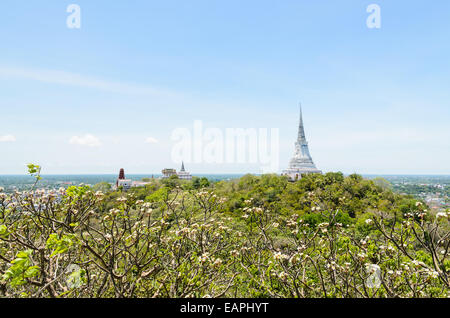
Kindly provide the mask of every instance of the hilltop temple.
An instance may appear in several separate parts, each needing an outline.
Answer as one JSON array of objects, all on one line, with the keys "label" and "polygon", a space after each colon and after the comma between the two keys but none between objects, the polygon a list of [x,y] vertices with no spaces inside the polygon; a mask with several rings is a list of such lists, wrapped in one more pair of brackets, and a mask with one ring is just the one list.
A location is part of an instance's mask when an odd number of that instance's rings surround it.
[{"label": "hilltop temple", "polygon": [[188,172],[186,171],[184,166],[184,162],[182,162],[182,166],[180,171],[179,171],[177,175],[178,175],[179,179],[186,180],[190,180],[192,179],[192,175]]},{"label": "hilltop temple", "polygon": [[[112,188],[116,190],[120,188],[127,192],[130,188],[147,186],[147,184],[151,184],[150,180],[134,181],[125,177],[125,172],[123,168],[121,168],[117,179],[114,187]],[[184,162],[182,162],[181,170],[178,172],[174,169],[166,169],[162,170],[162,175],[161,179],[165,179],[169,178],[174,175],[179,177],[179,179],[184,180],[192,180],[192,176],[189,172],[185,170]],[[153,175],[152,178],[153,180]]]},{"label": "hilltop temple", "polygon": [[184,162],[182,162],[181,170],[178,172],[177,173],[175,169],[166,169],[162,170],[162,175],[163,173],[162,179],[166,179],[172,177],[170,176],[174,175],[178,176],[179,179],[186,180],[190,180],[192,179],[192,175],[188,172],[186,171],[184,166]]},{"label": "hilltop temple", "polygon": [[293,158],[290,161],[288,169],[284,170],[281,175],[289,176],[290,180],[294,181],[300,179],[302,175],[314,173],[323,173],[317,169],[313,161],[309,151],[308,143],[306,139],[303,122],[301,106],[300,107],[300,116],[297,140],[295,144],[295,150]]},{"label": "hilltop temple", "polygon": [[[123,168],[121,168],[119,174],[119,176],[116,181],[115,187],[112,187],[116,190],[120,188],[121,188],[125,191],[127,191],[131,188],[137,187],[141,187],[145,186],[151,182],[141,181],[133,181],[130,179],[126,179],[125,174],[125,172]],[[153,175],[152,178],[153,180]]]},{"label": "hilltop temple", "polygon": [[117,178],[116,183],[116,187],[114,188],[119,189],[117,188],[121,187],[125,190],[127,190],[131,188],[132,186],[132,180],[130,179],[126,179],[125,177],[125,173],[123,168],[120,169],[118,180]]}]

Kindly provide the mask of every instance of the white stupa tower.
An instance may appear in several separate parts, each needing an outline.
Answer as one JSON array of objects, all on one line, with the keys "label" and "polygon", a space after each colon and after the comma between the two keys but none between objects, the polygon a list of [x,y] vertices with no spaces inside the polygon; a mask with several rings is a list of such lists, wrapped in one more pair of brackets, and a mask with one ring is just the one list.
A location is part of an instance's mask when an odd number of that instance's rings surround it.
[{"label": "white stupa tower", "polygon": [[308,144],[305,134],[302,113],[301,104],[300,106],[300,115],[298,132],[298,136],[297,140],[295,144],[295,152],[293,157],[290,161],[288,169],[284,170],[282,174],[289,176],[291,180],[295,180],[300,179],[302,175],[306,174],[315,173],[323,173],[317,169],[313,161],[309,151]]},{"label": "white stupa tower", "polygon": [[192,180],[192,175],[188,172],[186,171],[184,166],[184,162],[182,162],[181,170],[177,173],[179,179],[186,180]]}]

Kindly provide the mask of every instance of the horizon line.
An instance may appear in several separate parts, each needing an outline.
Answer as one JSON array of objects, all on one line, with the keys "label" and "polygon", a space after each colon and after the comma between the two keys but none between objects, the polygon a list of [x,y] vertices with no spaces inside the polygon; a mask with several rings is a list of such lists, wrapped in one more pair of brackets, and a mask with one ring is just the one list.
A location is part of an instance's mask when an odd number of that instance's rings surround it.
[{"label": "horizon line", "polygon": [[[356,172],[348,173],[340,171],[328,171],[321,174],[332,173],[341,173],[345,175],[349,175],[354,174],[370,176],[449,176],[450,178],[450,173],[397,173],[362,173]],[[50,173],[48,174],[41,174],[41,176],[102,176],[100,175],[109,176],[116,175],[117,173],[60,173]],[[216,173],[207,172],[203,173],[191,173],[192,176],[215,175],[266,175],[275,174],[282,175],[279,173],[260,173],[246,172],[224,173]],[[162,173],[127,173],[127,175],[162,175]],[[27,174],[1,174],[0,172],[0,176],[31,176]]]}]

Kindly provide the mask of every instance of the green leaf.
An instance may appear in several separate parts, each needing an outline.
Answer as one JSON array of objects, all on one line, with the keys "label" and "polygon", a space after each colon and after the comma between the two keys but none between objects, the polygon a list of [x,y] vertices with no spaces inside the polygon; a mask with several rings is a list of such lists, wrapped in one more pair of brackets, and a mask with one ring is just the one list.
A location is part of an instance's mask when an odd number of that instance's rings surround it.
[{"label": "green leaf", "polygon": [[25,272],[25,274],[24,276],[28,278],[34,277],[37,276],[40,272],[40,270],[38,266],[31,266],[33,267],[29,267]]},{"label": "green leaf", "polygon": [[32,250],[25,250],[18,253],[16,257],[11,263],[12,264],[10,268],[8,268],[2,276],[2,279],[7,281],[10,280],[11,287],[16,287],[22,285],[26,283],[24,279],[25,278],[31,277],[35,276],[39,274],[39,269],[35,266],[31,266],[31,258]]},{"label": "green leaf", "polygon": [[61,239],[59,239],[57,234],[51,234],[48,239],[46,243],[47,248],[52,249],[53,249],[53,253],[49,256],[52,257],[59,254],[62,254],[69,250],[73,245],[74,244],[72,240],[68,235],[64,235]]},{"label": "green leaf", "polygon": [[8,229],[7,229],[6,225],[0,225],[0,235],[1,237],[5,237],[9,235]]}]

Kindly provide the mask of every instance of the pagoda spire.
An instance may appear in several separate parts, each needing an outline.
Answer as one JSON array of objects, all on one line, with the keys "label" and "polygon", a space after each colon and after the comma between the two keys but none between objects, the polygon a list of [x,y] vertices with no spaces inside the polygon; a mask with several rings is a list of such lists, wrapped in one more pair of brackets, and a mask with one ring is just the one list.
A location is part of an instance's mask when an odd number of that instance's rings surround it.
[{"label": "pagoda spire", "polygon": [[297,142],[301,144],[302,143],[306,142],[306,138],[305,134],[303,121],[302,114],[302,107],[300,102],[299,104],[300,112],[299,125],[298,134],[298,138]]},{"label": "pagoda spire", "polygon": [[120,169],[118,180],[117,178],[116,183],[117,188],[119,184],[119,180],[125,180],[125,173],[123,168]]},{"label": "pagoda spire", "polygon": [[300,110],[299,118],[298,135],[297,140],[295,143],[295,150],[294,155],[290,161],[287,169],[283,171],[283,175],[288,175],[291,180],[295,180],[300,179],[302,175],[312,173],[321,173],[321,171],[317,169],[314,163],[310,154],[309,149],[308,143],[306,139],[303,120],[302,113],[302,107],[300,102],[299,107],[299,112]]},{"label": "pagoda spire", "polygon": [[125,173],[123,168],[121,168],[119,174],[119,178],[117,178],[121,180],[125,179]]},{"label": "pagoda spire", "polygon": [[180,172],[181,170],[181,172],[185,172],[184,162],[182,160],[182,164]]}]

